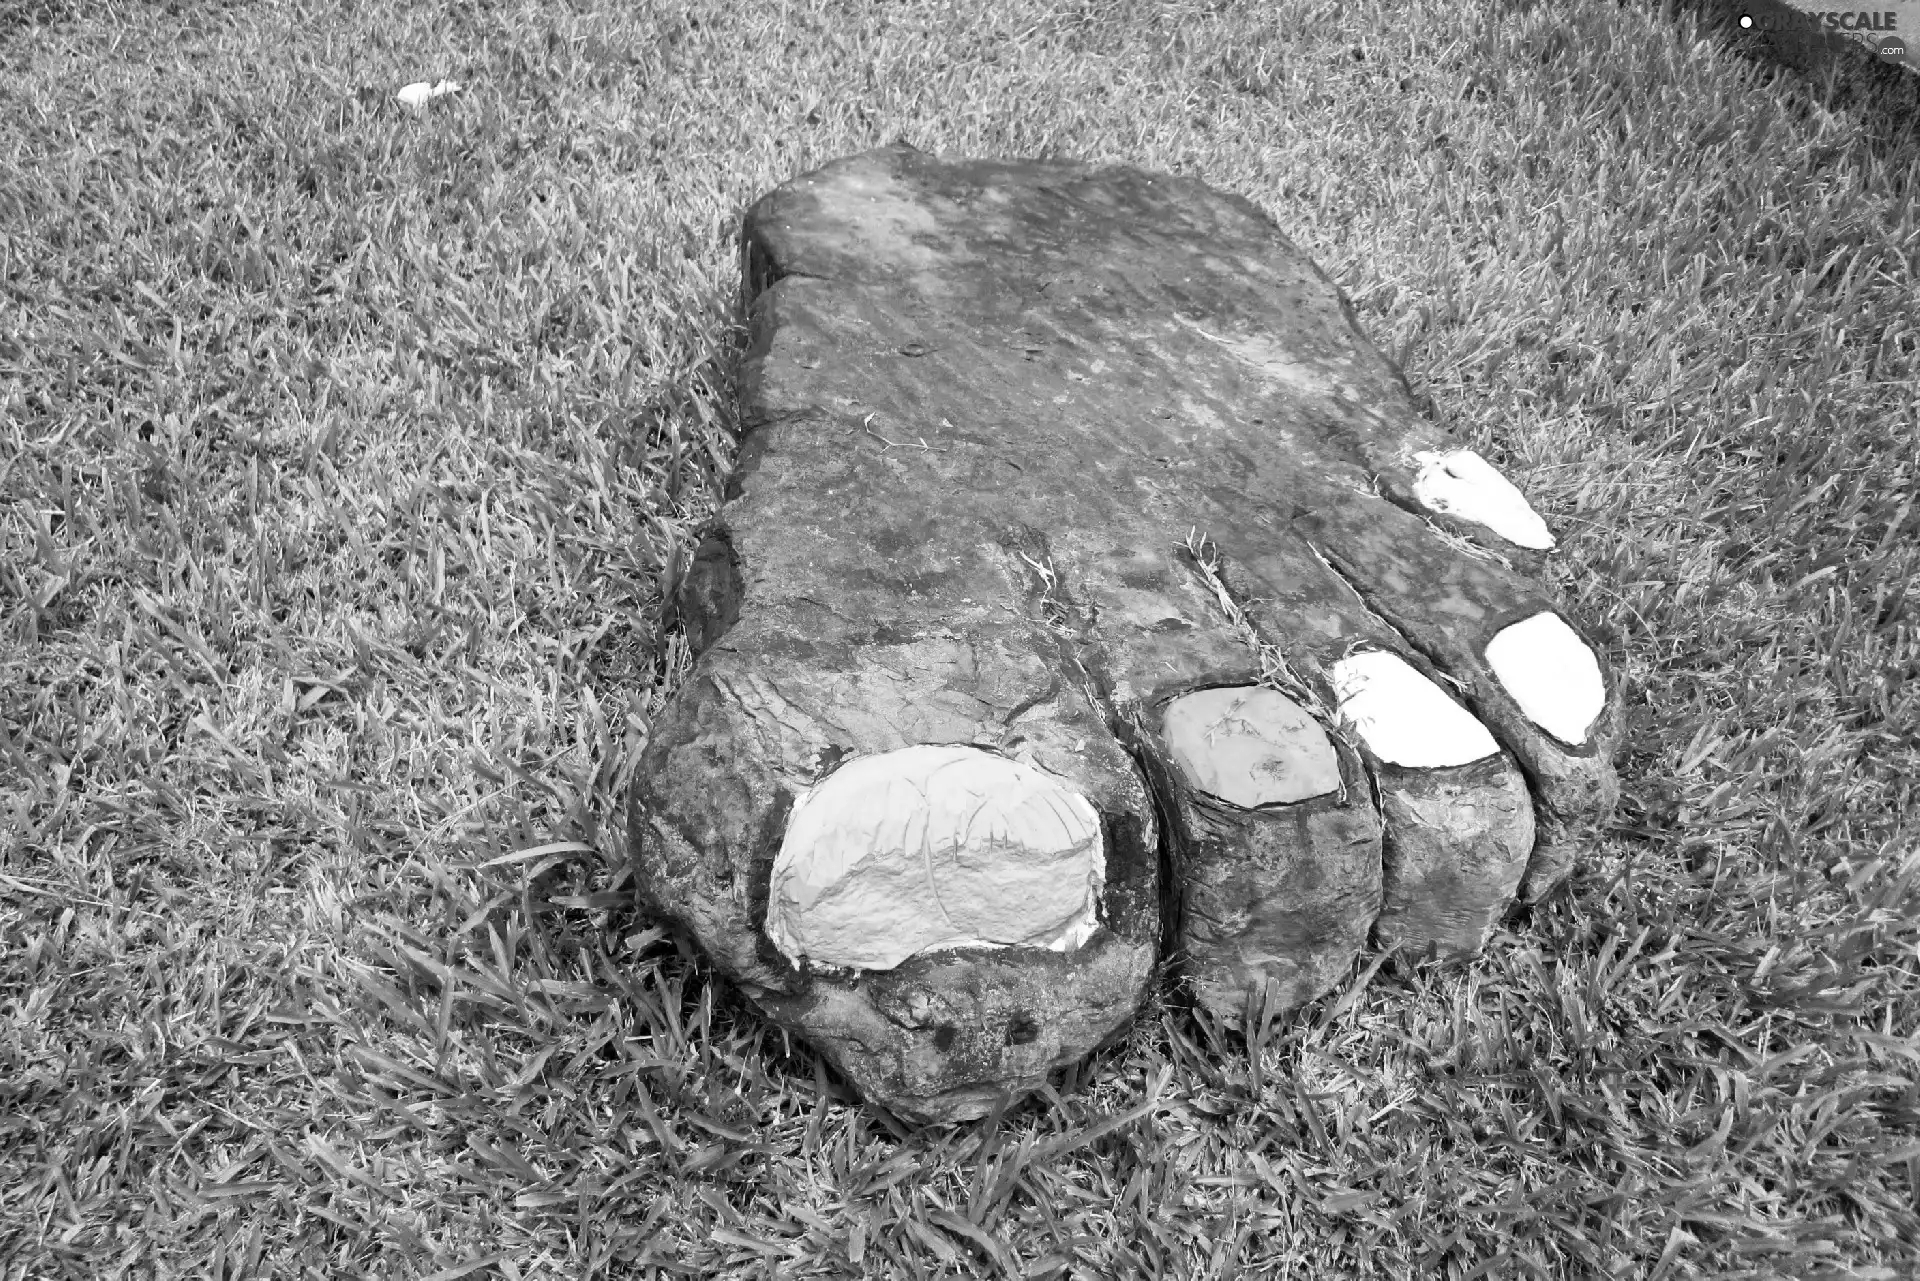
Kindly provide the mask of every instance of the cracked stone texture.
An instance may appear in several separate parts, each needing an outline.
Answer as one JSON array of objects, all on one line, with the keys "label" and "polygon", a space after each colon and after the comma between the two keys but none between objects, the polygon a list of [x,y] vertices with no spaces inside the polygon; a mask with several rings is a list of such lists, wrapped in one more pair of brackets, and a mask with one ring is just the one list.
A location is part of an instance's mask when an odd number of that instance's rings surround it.
[{"label": "cracked stone texture", "polygon": [[[979,1117],[1121,1033],[1166,965],[1230,1021],[1270,985],[1282,1007],[1306,1002],[1338,983],[1370,941],[1447,954],[1476,949],[1515,899],[1537,901],[1568,873],[1575,835],[1613,805],[1620,690],[1602,665],[1604,704],[1543,730],[1492,673],[1486,647],[1504,629],[1554,609],[1533,579],[1543,553],[1505,540],[1436,498],[1422,462],[1462,447],[1415,413],[1402,375],[1363,337],[1343,296],[1252,203],[1185,178],[1056,162],[944,161],[901,144],[828,164],[767,194],[745,215],[742,266],[752,341],[738,380],[744,437],[725,505],[700,542],[677,604],[698,660],[653,730],[632,795],[633,849],[642,904],[686,933],[770,1020],[808,1039],[870,1099],[918,1121]],[[929,745],[964,747],[1028,765],[1078,791],[1099,821],[1097,927],[1082,941],[938,946],[882,968],[827,964],[768,935],[770,890],[794,809],[848,763]],[[1389,661],[1392,653],[1479,721],[1498,748],[1457,765],[1407,766],[1379,754],[1340,679]],[[861,833],[805,894],[914,892],[896,865],[930,850],[855,817],[813,827]]]}]

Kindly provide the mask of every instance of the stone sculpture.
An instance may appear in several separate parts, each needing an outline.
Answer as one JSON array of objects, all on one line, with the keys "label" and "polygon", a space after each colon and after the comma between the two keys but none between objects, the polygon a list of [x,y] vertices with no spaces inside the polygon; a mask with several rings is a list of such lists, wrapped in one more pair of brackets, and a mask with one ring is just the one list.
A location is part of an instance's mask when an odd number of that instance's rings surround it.
[{"label": "stone sculpture", "polygon": [[1330,989],[1370,944],[1440,955],[1474,951],[1518,896],[1534,902],[1567,874],[1573,838],[1614,803],[1618,684],[1531,578],[1553,537],[1499,472],[1417,415],[1401,373],[1366,340],[1336,287],[1250,202],[1186,178],[1057,162],[945,161],[900,144],[831,163],[766,195],[745,214],[741,251],[752,342],[738,379],[744,437],[725,505],[702,539],[677,603],[698,659],[654,729],[631,797],[635,873],[643,905],[690,936],[760,1011],[818,1047],[868,1098],[920,1122],[977,1118],[1122,1032],[1166,966],[1212,1011],[1237,1021],[1251,994],[1294,1006]]}]

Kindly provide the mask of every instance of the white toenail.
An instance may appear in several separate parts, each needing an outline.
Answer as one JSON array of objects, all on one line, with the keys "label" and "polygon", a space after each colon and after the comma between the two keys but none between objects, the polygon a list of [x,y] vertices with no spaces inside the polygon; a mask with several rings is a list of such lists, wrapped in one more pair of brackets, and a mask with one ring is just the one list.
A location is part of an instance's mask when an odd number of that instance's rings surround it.
[{"label": "white toenail", "polygon": [[1585,742],[1589,729],[1605,706],[1605,688],[1597,658],[1568,624],[1555,613],[1543,612],[1504,628],[1488,644],[1486,655],[1489,666],[1528,717],[1561,741],[1575,745]]},{"label": "white toenail", "polygon": [[912,746],[848,762],[796,801],[771,873],[766,934],[789,960],[868,970],[889,970],[916,953],[953,948],[1022,945],[1071,952],[1097,929],[1096,906],[1105,873],[1099,814],[1068,782],[1035,765],[1015,762],[969,746]]},{"label": "white toenail", "polygon": [[1173,701],[1165,711],[1164,732],[1172,758],[1190,785],[1231,804],[1250,809],[1267,804],[1298,801],[1334,792],[1341,784],[1337,756],[1320,726],[1290,699],[1265,687],[1242,686],[1194,691]]},{"label": "white toenail", "polygon": [[1484,525],[1508,541],[1524,547],[1547,550],[1555,543],[1545,524],[1514,485],[1474,451],[1462,449],[1448,453],[1418,452],[1413,457],[1423,465],[1414,485],[1414,497],[1431,509]]},{"label": "white toenail", "polygon": [[1381,760],[1406,767],[1433,768],[1460,765],[1495,754],[1499,749],[1485,726],[1398,655],[1383,651],[1364,651],[1335,662],[1330,671],[1341,714]]}]

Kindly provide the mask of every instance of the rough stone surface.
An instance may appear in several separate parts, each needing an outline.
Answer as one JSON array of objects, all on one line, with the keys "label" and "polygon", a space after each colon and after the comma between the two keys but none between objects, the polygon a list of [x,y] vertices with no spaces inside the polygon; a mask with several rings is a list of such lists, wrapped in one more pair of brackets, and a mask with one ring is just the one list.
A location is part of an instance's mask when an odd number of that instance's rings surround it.
[{"label": "rough stone surface", "polygon": [[[740,373],[741,460],[675,602],[698,660],[654,728],[632,795],[636,878],[644,904],[688,934],[764,1013],[816,1045],[868,1098],[915,1120],[979,1117],[1122,1031],[1165,964],[1213,1012],[1231,1019],[1263,993],[1296,1005],[1338,984],[1370,940],[1445,953],[1476,947],[1515,896],[1535,900],[1566,873],[1576,832],[1613,803],[1620,692],[1602,667],[1603,706],[1578,744],[1539,726],[1488,664],[1491,638],[1553,608],[1533,579],[1543,539],[1508,495],[1480,511],[1426,469],[1465,447],[1416,415],[1400,373],[1361,335],[1340,293],[1249,201],[1166,175],[1052,162],[944,161],[901,145],[841,160],[780,187],[747,212],[742,255],[752,343]],[[1030,765],[1085,801],[1100,830],[1094,929],[1063,926],[1072,891],[1012,927],[976,928],[943,906],[950,871],[924,864],[938,850],[963,879],[1001,859],[991,841],[899,835],[898,816],[808,818],[836,771],[919,746],[963,750]],[[1493,751],[1395,764],[1352,723],[1367,680],[1337,688],[1336,666],[1367,652],[1394,656],[1448,704],[1456,742],[1482,733]],[[838,893],[923,899],[874,910],[892,945],[842,966],[809,954],[801,916]],[[1066,824],[1034,846],[1093,886]],[[1245,725],[1198,725],[1223,710],[1195,694],[1245,689]],[[913,805],[960,813],[977,799],[969,782],[956,805],[930,795]]]}]

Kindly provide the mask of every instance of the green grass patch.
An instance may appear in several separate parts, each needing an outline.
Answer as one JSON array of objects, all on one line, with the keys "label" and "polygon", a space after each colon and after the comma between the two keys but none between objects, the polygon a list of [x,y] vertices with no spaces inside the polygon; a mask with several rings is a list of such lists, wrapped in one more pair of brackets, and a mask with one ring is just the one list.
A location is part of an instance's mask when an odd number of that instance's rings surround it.
[{"label": "green grass patch", "polygon": [[[73,1],[0,14],[0,1103],[0,1279],[109,1277],[1674,1277],[1900,1278],[1919,1269],[1920,630],[1911,593],[1920,571],[1920,144],[1898,93],[1808,83],[1744,57],[1687,10],[1631,4],[1148,4],[1138,0],[705,3],[116,5]],[[1046,1096],[987,1126],[912,1134],[854,1106],[805,1048],[767,1031],[632,908],[621,800],[652,718],[688,663],[661,605],[732,463],[737,216],[754,197],[808,167],[904,136],[927,151],[1113,160],[1196,174],[1253,198],[1333,273],[1441,419],[1513,475],[1563,536],[1555,587],[1632,685],[1624,805],[1567,893],[1468,966],[1398,978],[1376,971],[1241,1041],[1162,1008]],[[394,91],[445,77],[463,88],[410,112]]]}]

